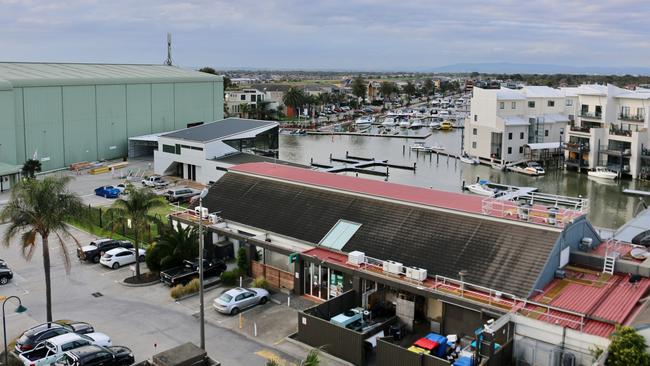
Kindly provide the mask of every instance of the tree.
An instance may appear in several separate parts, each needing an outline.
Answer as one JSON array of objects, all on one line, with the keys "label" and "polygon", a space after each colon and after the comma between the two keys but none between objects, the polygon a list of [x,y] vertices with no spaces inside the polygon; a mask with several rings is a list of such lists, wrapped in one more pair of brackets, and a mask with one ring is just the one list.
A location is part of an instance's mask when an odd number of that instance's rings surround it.
[{"label": "tree", "polygon": [[252,113],[255,117],[257,119],[262,120],[266,120],[270,118],[270,111],[268,108],[270,104],[270,102],[266,101],[259,101],[254,105],[252,107]]},{"label": "tree", "polygon": [[41,163],[39,160],[33,159],[27,159],[23,165],[22,170],[22,175],[27,178],[31,179],[35,178],[36,173],[41,171]]},{"label": "tree", "polygon": [[215,75],[217,74],[216,70],[214,68],[206,66],[199,69],[198,71]]},{"label": "tree", "polygon": [[199,241],[198,231],[195,227],[189,226],[183,227],[178,222],[175,226],[171,224],[165,225],[161,225],[159,236],[155,244],[151,245],[147,250],[146,261],[149,270],[156,272],[180,265],[186,260],[190,260],[197,257],[199,249]]},{"label": "tree", "polygon": [[[110,224],[113,228],[117,225],[130,221],[130,227],[133,228],[135,235],[134,245],[136,254],[139,252],[139,239],[143,237],[144,232],[149,226],[153,220],[148,214],[154,208],[166,205],[166,202],[159,196],[154,193],[150,188],[146,187],[138,189],[132,185],[128,185],[126,191],[128,195],[128,199],[120,198],[116,199],[110,209],[113,220]],[[139,261],[135,261],[136,277],[139,282],[140,279],[140,270]]]},{"label": "tree", "polygon": [[414,84],[410,81],[405,85],[403,87],[403,91],[406,95],[410,97],[416,94],[416,88]]},{"label": "tree", "polygon": [[68,191],[67,186],[71,178],[67,177],[47,177],[43,180],[29,179],[18,183],[14,188],[8,203],[0,212],[0,222],[9,221],[9,226],[4,235],[4,245],[8,247],[12,239],[18,236],[23,255],[28,261],[32,258],[37,246],[37,234],[41,239],[41,244],[45,282],[46,298],[46,317],[48,323],[52,321],[52,308],[49,240],[51,234],[55,235],[60,246],[66,272],[70,271],[70,259],[63,237],[72,238],[79,247],[79,242],[69,231],[64,220],[72,218],[78,218],[83,209],[83,204],[78,196]]},{"label": "tree", "polygon": [[223,76],[223,86],[224,92],[232,87],[233,84],[231,79],[227,76]]},{"label": "tree", "polygon": [[248,118],[251,110],[251,106],[250,105],[246,103],[241,103],[243,104],[239,104],[239,110],[240,116],[244,118]]},{"label": "tree", "polygon": [[240,273],[244,274],[248,273],[248,263],[247,252],[245,248],[241,246],[238,250],[236,257],[236,261],[238,269]]},{"label": "tree", "polygon": [[367,93],[367,84],[365,80],[360,76],[358,76],[353,79],[352,84],[352,94],[358,99],[362,99],[362,101],[365,105],[365,100]]},{"label": "tree", "polygon": [[397,92],[397,88],[395,84],[393,82],[385,81],[380,84],[380,92],[382,96],[385,100],[391,96],[393,94]]},{"label": "tree", "polygon": [[297,114],[297,109],[303,105],[305,101],[306,97],[303,90],[294,87],[290,87],[284,95],[283,98],[283,103],[288,107],[293,108]]},{"label": "tree", "polygon": [[434,94],[435,90],[435,86],[433,82],[430,78],[427,78],[424,83],[423,87],[424,91],[425,94],[429,96]]},{"label": "tree", "polygon": [[615,331],[611,336],[611,342],[608,351],[609,352],[606,364],[610,366],[642,365],[646,366],[650,365],[650,356],[646,351],[646,346],[644,337],[636,332],[634,328],[627,326],[617,326]]}]

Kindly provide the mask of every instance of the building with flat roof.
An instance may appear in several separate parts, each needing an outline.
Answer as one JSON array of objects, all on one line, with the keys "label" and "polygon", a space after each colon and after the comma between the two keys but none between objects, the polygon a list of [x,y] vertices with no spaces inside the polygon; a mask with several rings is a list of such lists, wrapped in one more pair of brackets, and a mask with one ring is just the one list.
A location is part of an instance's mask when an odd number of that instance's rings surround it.
[{"label": "building with flat roof", "polygon": [[0,131],[0,162],[12,165],[22,165],[25,160],[34,157],[41,161],[43,171],[58,169],[77,162],[115,159],[127,156],[127,141],[129,137],[184,128],[190,124],[223,119],[223,82],[222,77],[171,66],[155,65],[52,63],[0,62]]}]

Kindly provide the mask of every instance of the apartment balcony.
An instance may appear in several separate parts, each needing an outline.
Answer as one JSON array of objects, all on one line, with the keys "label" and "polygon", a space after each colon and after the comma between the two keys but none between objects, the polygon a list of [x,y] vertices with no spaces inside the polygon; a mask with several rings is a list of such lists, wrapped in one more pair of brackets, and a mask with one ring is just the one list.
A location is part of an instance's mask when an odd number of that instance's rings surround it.
[{"label": "apartment balcony", "polygon": [[600,153],[605,154],[610,156],[627,157],[631,156],[631,148],[612,146],[601,146],[600,151]]},{"label": "apartment balcony", "polygon": [[590,149],[588,143],[587,144],[581,143],[572,143],[571,142],[563,144],[564,149],[574,152],[588,152]]},{"label": "apartment balcony", "polygon": [[647,148],[643,148],[641,152],[640,157],[645,160],[650,160],[650,149]]},{"label": "apartment balcony", "polygon": [[571,125],[570,128],[570,132],[575,132],[585,134],[589,134],[590,132],[590,127],[579,126]]},{"label": "apartment balcony", "polygon": [[633,115],[623,114],[619,114],[619,120],[623,121],[638,122],[644,122],[645,120],[645,116],[641,115]]},{"label": "apartment balcony", "polygon": [[595,113],[585,112],[581,112],[580,117],[594,120],[601,120],[602,118],[602,113]]}]

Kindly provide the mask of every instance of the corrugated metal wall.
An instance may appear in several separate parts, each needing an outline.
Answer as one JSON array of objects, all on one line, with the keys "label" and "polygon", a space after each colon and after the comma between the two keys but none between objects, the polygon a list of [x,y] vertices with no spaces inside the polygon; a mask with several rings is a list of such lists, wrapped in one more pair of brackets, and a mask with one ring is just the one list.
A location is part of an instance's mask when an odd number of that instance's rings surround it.
[{"label": "corrugated metal wall", "polygon": [[300,341],[316,348],[321,348],[328,353],[332,355],[357,365],[363,365],[364,355],[364,349],[363,345],[364,339],[362,334],[353,331],[333,324],[328,321],[319,318],[305,313],[298,313],[298,319],[299,329],[296,338]]},{"label": "corrugated metal wall", "polygon": [[[20,165],[37,151],[44,171],[62,168],[74,162],[121,158],[128,155],[128,137],[185,128],[187,124],[200,121],[207,122],[223,119],[223,83],[209,81],[205,82],[184,82],[153,84],[131,84],[71,86],[26,87],[0,92],[0,126],[5,133],[0,137],[0,161]],[[5,149],[11,152],[5,154]]]}]

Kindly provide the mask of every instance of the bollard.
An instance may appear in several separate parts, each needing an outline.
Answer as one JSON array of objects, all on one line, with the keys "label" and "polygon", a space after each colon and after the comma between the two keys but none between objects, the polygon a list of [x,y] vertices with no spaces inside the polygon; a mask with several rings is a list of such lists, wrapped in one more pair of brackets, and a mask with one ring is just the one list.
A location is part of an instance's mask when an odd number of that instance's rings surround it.
[{"label": "bollard", "polygon": [[243,287],[243,276],[240,276],[240,283],[239,287]]},{"label": "bollard", "polygon": [[239,315],[239,329],[242,329],[243,327],[243,318],[241,312]]},{"label": "bollard", "polygon": [[403,156],[405,153],[405,145],[403,145]]},{"label": "bollard", "polygon": [[290,307],[291,306],[290,303],[291,298],[292,297],[288,296],[287,301],[287,306]]},{"label": "bollard", "polygon": [[257,326],[255,321],[254,324],[254,336],[257,337]]},{"label": "bollard", "polygon": [[436,159],[437,157],[436,162],[438,165],[439,161],[439,153],[436,153]]}]

